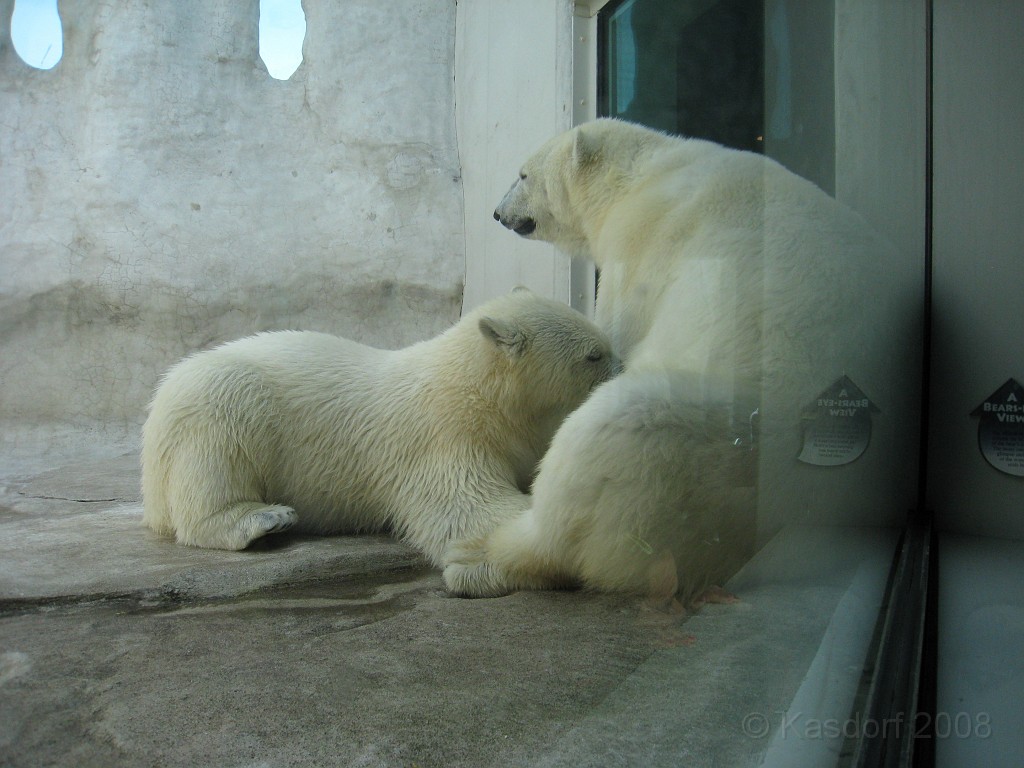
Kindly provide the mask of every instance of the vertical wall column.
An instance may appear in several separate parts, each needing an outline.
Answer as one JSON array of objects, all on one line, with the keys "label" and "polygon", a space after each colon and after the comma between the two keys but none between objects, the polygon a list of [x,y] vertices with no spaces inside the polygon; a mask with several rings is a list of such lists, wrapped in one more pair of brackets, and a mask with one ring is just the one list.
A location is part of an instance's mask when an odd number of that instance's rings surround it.
[{"label": "vertical wall column", "polygon": [[570,295],[570,260],[549,245],[517,238],[493,220],[493,210],[515,178],[522,162],[548,138],[572,126],[572,3],[568,0],[523,0],[512,3],[495,3],[488,0],[460,0],[457,7],[455,67],[456,122],[463,179],[467,274],[464,311],[517,285],[525,285],[544,295],[567,301]]},{"label": "vertical wall column", "polygon": [[[971,417],[1012,378],[1024,384],[1024,336],[1019,328],[1024,314],[1024,227],[1020,224],[1024,202],[1024,88],[1020,85],[1024,64],[1024,5],[1003,0],[936,0],[934,7],[933,95],[933,295],[934,317],[929,460],[929,502],[943,531],[1024,539],[1024,477],[1007,474],[990,465],[980,449],[979,431],[984,413]],[[1019,464],[1024,454],[1024,424],[1024,404],[1019,396],[988,416],[1007,425],[1000,438],[1004,445],[988,446]]]}]

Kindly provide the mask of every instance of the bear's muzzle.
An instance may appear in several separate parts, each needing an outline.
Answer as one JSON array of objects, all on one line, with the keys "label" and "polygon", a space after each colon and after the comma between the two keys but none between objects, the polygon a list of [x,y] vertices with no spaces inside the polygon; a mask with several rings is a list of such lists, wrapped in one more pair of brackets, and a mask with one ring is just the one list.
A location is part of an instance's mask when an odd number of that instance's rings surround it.
[{"label": "bear's muzzle", "polygon": [[493,215],[495,220],[502,224],[505,227],[513,231],[521,236],[526,236],[534,232],[536,228],[536,221],[531,218],[520,219],[511,217],[503,219],[499,212],[496,210]]}]

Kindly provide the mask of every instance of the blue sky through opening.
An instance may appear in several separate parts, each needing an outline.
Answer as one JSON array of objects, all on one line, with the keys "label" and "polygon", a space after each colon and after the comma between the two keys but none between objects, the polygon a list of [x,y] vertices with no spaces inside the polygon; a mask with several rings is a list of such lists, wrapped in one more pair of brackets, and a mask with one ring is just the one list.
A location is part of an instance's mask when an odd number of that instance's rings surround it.
[{"label": "blue sky through opening", "polygon": [[[260,52],[270,74],[277,79],[287,80],[302,62],[302,44],[307,27],[300,0],[260,0],[259,40]],[[15,50],[26,63],[38,69],[52,69],[60,60],[63,53],[62,28],[57,7],[57,0],[16,0],[11,21],[11,34]]]}]

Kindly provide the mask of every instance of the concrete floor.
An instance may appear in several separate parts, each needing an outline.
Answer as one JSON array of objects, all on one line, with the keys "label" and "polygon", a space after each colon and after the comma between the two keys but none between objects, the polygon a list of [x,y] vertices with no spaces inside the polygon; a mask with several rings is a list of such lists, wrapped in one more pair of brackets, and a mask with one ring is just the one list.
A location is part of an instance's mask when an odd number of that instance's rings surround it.
[{"label": "concrete floor", "polygon": [[1024,705],[1019,694],[1024,685],[1024,541],[944,533],[939,536],[938,672],[937,703],[933,724],[938,768],[972,768],[976,766],[1020,766],[1024,761]]},{"label": "concrete floor", "polygon": [[742,601],[732,605],[709,605],[685,618],[651,611],[630,598],[569,592],[521,593],[490,601],[448,598],[439,576],[410,549],[385,537],[280,537],[248,552],[232,553],[188,549],[157,537],[141,527],[136,454],[129,443],[96,443],[76,457],[21,448],[7,452],[0,476],[0,766],[35,766],[659,766],[830,765],[849,746],[808,734],[808,717],[849,716],[895,543],[895,531],[797,528],[772,541],[729,585]]}]

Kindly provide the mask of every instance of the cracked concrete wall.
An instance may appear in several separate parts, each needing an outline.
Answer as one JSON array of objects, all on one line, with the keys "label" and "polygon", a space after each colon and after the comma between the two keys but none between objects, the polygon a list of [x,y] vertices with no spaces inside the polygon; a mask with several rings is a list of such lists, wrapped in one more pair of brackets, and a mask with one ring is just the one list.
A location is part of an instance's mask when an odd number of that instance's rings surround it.
[{"label": "cracked concrete wall", "polygon": [[161,371],[189,351],[267,328],[308,328],[342,335],[392,349],[435,334],[459,318],[465,263],[461,181],[455,131],[453,89],[455,0],[302,0],[308,23],[303,64],[288,82],[272,79],[258,54],[259,0],[155,0],[133,3],[59,3],[64,32],[64,57],[50,72],[31,69],[14,52],[9,33],[14,0],[0,0],[0,419],[11,428],[51,424],[137,428]]}]

